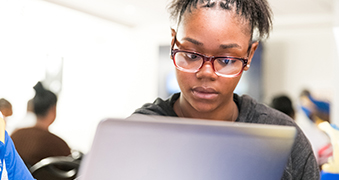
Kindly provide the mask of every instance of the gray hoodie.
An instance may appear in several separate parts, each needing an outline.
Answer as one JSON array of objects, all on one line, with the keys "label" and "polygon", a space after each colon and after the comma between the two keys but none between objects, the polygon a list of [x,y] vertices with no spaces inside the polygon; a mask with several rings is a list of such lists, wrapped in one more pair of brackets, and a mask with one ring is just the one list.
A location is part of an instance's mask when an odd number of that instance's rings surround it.
[{"label": "gray hoodie", "polygon": [[[282,113],[263,104],[257,102],[253,99],[247,95],[239,96],[236,94],[234,94],[234,100],[238,107],[239,111],[239,115],[235,122],[266,124],[293,126],[297,128],[297,133],[296,138],[282,178],[284,180],[316,180],[320,179],[320,171],[310,143],[299,127],[297,125],[290,117]],[[177,117],[177,115],[174,110],[173,106],[176,101],[180,96],[180,93],[178,93],[165,100],[158,98],[152,103],[148,103],[144,105],[140,108],[135,111],[134,114],[157,115]]]}]

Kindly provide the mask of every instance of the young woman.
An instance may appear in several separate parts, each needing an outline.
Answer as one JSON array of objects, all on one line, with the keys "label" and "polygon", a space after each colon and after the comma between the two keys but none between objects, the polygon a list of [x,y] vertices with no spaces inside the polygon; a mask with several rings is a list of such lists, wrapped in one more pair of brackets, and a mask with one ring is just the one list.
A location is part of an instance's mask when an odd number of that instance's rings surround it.
[{"label": "young woman", "polygon": [[267,37],[271,28],[271,11],[266,0],[173,0],[169,7],[170,12],[177,25],[172,29],[171,56],[176,68],[176,74],[181,93],[175,94],[167,100],[157,99],[152,103],[146,104],[134,113],[157,115],[216,120],[224,121],[295,126],[298,132],[292,151],[283,175],[282,179],[319,179],[319,169],[310,145],[307,139],[291,118],[262,104],[258,103],[253,99],[245,95],[241,97],[233,93],[243,72],[249,69],[253,55],[259,43],[253,40]]}]

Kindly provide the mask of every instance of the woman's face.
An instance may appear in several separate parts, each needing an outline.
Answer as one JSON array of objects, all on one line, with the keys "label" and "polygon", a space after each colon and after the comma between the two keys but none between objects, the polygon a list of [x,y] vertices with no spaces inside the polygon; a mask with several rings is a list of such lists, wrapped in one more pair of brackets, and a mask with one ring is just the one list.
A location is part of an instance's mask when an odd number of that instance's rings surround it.
[{"label": "woman's face", "polygon": [[[177,42],[175,48],[182,50],[194,51],[209,56],[230,56],[244,58],[248,58],[249,64],[258,43],[254,43],[251,48],[250,54],[248,54],[248,49],[250,45],[251,36],[251,32],[249,27],[249,23],[244,21],[232,12],[224,10],[199,8],[192,10],[192,13],[186,13],[180,24],[177,32],[172,31],[173,39],[176,34]],[[214,110],[227,108],[232,101],[233,103],[233,92],[239,81],[241,76],[229,78],[218,76],[214,71],[210,62],[205,62],[202,68],[197,73],[192,73],[176,70],[177,79],[182,93],[181,94],[180,101],[199,112],[213,112]],[[246,66],[244,70],[249,69]]]}]

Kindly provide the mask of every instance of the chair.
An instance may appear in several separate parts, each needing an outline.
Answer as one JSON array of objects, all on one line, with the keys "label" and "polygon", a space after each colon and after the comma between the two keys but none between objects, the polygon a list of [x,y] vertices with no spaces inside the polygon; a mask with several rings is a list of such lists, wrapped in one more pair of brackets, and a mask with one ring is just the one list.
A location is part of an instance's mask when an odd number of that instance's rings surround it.
[{"label": "chair", "polygon": [[35,179],[39,180],[73,180],[76,178],[80,164],[81,160],[80,159],[76,159],[71,156],[58,156],[56,157],[48,157],[43,159],[32,166],[29,169]]}]

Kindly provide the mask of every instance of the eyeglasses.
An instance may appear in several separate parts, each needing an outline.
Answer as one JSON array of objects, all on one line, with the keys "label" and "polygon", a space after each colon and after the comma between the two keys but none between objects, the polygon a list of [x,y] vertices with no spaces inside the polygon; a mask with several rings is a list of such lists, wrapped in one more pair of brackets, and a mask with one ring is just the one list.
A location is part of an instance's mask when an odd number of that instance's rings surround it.
[{"label": "eyeglasses", "polygon": [[248,62],[248,59],[228,56],[222,57],[207,56],[196,52],[181,50],[177,49],[173,49],[173,47],[176,42],[176,38],[175,37],[175,41],[171,49],[171,54],[174,64],[178,70],[180,70],[186,72],[195,73],[199,71],[202,67],[205,62],[207,61],[211,62],[213,68],[216,74],[223,77],[235,77],[241,74],[246,66]]}]

